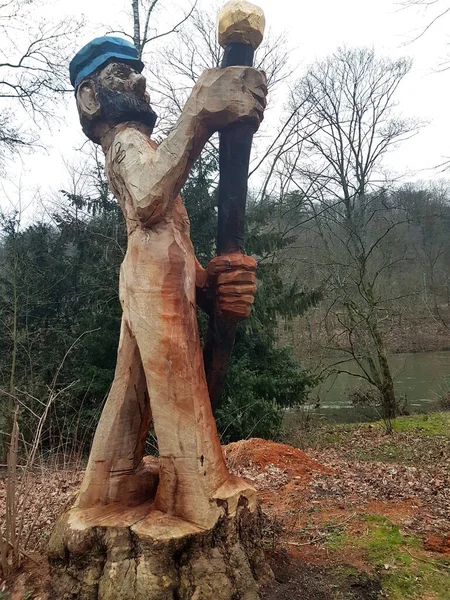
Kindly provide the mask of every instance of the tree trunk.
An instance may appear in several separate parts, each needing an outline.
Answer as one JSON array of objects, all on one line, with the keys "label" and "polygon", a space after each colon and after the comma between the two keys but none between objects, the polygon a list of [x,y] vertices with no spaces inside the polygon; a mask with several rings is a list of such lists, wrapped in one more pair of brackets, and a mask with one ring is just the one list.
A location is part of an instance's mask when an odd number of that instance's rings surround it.
[{"label": "tree trunk", "polygon": [[134,44],[137,50],[139,58],[141,55],[141,44],[140,25],[139,4],[139,0],[132,0],[133,22],[133,38]]},{"label": "tree trunk", "polygon": [[386,424],[389,432],[392,430],[391,422],[397,415],[398,410],[393,379],[387,356],[386,346],[384,340],[377,323],[374,323],[371,328],[373,338],[375,343],[380,370],[381,380],[381,385],[380,389],[382,405],[382,417]]},{"label": "tree trunk", "polygon": [[2,436],[2,463],[5,464],[7,463],[11,437],[14,424],[14,414],[15,404],[14,400],[15,388],[15,382],[18,342],[18,304],[17,277],[18,257],[15,253],[14,262],[13,285],[13,345],[12,349],[8,399],[5,407],[4,422],[4,432]]}]

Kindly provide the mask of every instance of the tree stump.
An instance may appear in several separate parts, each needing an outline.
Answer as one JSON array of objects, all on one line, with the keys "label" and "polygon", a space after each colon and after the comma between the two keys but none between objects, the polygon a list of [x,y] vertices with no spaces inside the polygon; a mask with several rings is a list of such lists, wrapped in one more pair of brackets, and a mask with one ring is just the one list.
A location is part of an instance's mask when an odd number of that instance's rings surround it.
[{"label": "tree stump", "polygon": [[261,543],[261,516],[259,510],[242,497],[233,515],[227,514],[226,505],[222,516],[212,529],[202,529],[191,523],[153,509],[149,503],[130,508],[117,505],[100,506],[88,509],[72,508],[60,517],[50,539],[49,556],[51,575],[50,600],[258,600],[258,587],[271,581],[272,573],[265,563]]}]

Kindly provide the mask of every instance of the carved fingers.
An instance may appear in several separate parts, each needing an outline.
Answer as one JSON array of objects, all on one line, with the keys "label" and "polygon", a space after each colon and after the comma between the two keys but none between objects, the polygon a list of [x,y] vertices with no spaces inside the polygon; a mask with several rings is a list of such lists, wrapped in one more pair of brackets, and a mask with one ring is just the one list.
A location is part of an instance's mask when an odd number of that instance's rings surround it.
[{"label": "carved fingers", "polygon": [[265,73],[250,67],[233,66],[222,69],[217,68],[208,70],[203,73],[193,90],[193,94],[200,117],[210,130],[220,130],[236,122],[244,122],[252,124],[256,132],[262,120],[267,102],[267,82]]},{"label": "carved fingers", "polygon": [[210,285],[214,286],[216,290],[218,306],[221,311],[228,316],[236,318],[245,318],[249,316],[254,299],[254,295],[256,291],[256,284],[255,273],[257,265],[255,260],[252,257],[237,253],[218,256],[210,261],[207,269]]},{"label": "carved fingers", "polygon": [[253,273],[256,271],[257,265],[256,261],[250,256],[238,252],[234,253],[224,254],[216,257],[211,260],[207,267],[208,275],[212,276],[216,276],[220,274],[229,274],[238,270],[241,274],[249,273]]},{"label": "carved fingers", "polygon": [[258,127],[264,117],[264,113],[267,103],[267,94],[268,92],[266,76],[264,72],[254,69],[248,68],[244,75],[245,82],[254,101],[252,110],[255,112],[258,120]]}]

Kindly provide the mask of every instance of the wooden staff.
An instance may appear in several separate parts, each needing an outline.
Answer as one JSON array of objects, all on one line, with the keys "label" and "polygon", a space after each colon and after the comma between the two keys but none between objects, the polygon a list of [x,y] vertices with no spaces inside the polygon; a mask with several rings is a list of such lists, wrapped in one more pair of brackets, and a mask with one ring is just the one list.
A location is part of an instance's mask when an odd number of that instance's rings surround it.
[{"label": "wooden staff", "polygon": [[[245,216],[250,155],[255,126],[245,123],[237,123],[226,128],[220,133],[219,162],[220,179],[219,184],[218,211],[217,255],[244,252]],[[263,10],[249,2],[241,0],[233,0],[225,5],[219,15],[219,42],[225,51],[221,67],[240,66],[253,66],[254,52],[263,39],[265,20]],[[218,407],[223,389],[234,343],[238,319],[225,316],[216,307],[210,318],[208,334],[204,352],[205,366],[210,398],[213,410]]]}]

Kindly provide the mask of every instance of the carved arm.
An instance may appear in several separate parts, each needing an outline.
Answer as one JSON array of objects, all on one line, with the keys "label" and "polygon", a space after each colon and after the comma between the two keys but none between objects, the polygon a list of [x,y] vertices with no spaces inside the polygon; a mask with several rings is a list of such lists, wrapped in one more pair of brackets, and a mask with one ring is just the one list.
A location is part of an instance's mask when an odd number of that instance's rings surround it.
[{"label": "carved arm", "polygon": [[257,129],[262,119],[265,102],[266,88],[265,75],[254,69],[245,67],[231,67],[227,69],[212,69],[205,71],[195,86],[174,129],[164,141],[155,149],[141,147],[142,143],[133,138],[129,139],[120,150],[121,160],[113,158],[135,206],[141,224],[145,227],[151,227],[163,219],[178,195],[187,178],[192,165],[199,155],[210,136],[216,131],[238,121],[250,122]]}]

